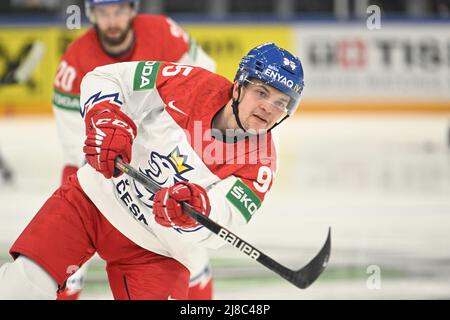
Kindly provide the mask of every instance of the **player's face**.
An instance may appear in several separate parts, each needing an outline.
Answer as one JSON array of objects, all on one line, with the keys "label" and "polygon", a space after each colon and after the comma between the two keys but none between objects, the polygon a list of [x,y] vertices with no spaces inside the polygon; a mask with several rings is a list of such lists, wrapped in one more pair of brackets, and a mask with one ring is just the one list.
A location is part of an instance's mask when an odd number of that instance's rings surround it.
[{"label": "player's face", "polygon": [[[257,80],[253,80],[243,87],[241,102],[239,104],[239,115],[241,123],[246,130],[268,130],[279,120],[286,115],[286,111],[290,100],[289,96],[272,87]],[[235,96],[237,99],[237,90],[235,89]]]},{"label": "player's face", "polygon": [[122,44],[131,28],[131,22],[134,15],[134,11],[128,2],[123,4],[100,5],[93,7],[92,13],[96,24],[99,35],[102,41],[112,46]]}]

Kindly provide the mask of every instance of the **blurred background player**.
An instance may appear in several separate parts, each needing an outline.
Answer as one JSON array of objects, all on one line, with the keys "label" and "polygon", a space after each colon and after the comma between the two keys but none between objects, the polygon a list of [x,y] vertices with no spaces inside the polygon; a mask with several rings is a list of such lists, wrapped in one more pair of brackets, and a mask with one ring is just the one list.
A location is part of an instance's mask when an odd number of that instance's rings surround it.
[{"label": "blurred background player", "polygon": [[[62,181],[75,172],[85,162],[82,150],[84,131],[84,124],[80,115],[79,100],[81,81],[84,75],[98,66],[127,61],[152,60],[162,60],[200,66],[211,71],[215,71],[215,63],[195,42],[189,35],[172,20],[165,16],[159,15],[137,14],[139,7],[139,1],[127,0],[86,0],[85,4],[86,14],[94,26],[69,45],[61,60],[54,82],[53,110],[56,119],[57,129],[63,151],[64,168],[62,174]],[[211,299],[212,295],[211,274],[208,257],[206,251],[198,252],[198,272],[192,275],[189,299]],[[85,266],[67,280],[66,290],[59,294],[59,299],[77,299],[81,291],[86,268]]]}]

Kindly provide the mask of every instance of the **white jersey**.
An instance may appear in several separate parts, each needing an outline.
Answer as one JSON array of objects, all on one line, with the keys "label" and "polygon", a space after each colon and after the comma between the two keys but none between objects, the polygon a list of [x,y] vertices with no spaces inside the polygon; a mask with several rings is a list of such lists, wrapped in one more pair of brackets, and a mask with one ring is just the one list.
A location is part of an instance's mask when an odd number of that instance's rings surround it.
[{"label": "white jersey", "polygon": [[[276,155],[271,133],[258,137],[257,141],[250,139],[242,140],[243,151],[231,151],[240,143],[227,143],[211,138],[210,130],[213,117],[230,100],[232,84],[224,78],[201,68],[165,62],[143,61],[120,63],[97,68],[85,76],[81,84],[81,112],[83,117],[95,104],[106,101],[119,107],[137,125],[137,134],[132,147],[132,166],[151,178],[161,186],[170,186],[179,181],[189,181],[199,184],[207,190],[211,205],[210,218],[233,232],[247,224],[260,206],[266,193],[271,187],[276,167]],[[163,227],[154,221],[152,207],[154,194],[125,174],[117,178],[107,179],[89,165],[84,165],[77,173],[80,184],[86,194],[114,227],[131,240],[140,246],[154,252],[175,258],[191,270],[193,265],[192,253],[202,247],[217,248],[224,244],[223,240],[202,226],[189,229]]]}]

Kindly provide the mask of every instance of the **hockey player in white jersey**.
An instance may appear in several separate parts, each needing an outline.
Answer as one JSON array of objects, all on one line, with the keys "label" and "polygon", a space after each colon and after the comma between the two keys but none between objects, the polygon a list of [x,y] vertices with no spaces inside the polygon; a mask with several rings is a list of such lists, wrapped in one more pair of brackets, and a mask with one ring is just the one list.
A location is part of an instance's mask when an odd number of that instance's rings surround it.
[{"label": "hockey player in white jersey", "polygon": [[[68,276],[96,252],[107,262],[108,279],[115,299],[187,299],[190,272],[194,266],[190,255],[197,247],[217,248],[225,244],[223,240],[184,214],[179,201],[186,201],[201,213],[234,232],[246,225],[257,211],[272,185],[277,165],[276,154],[271,130],[297,110],[303,87],[303,71],[299,58],[269,42],[253,49],[241,60],[234,83],[202,68],[165,62],[146,61],[120,63],[97,68],[83,79],[81,87],[82,114],[86,124],[85,154],[88,163],[71,176],[48,200],[9,250],[15,261],[0,267],[0,298],[55,298],[57,290],[62,288]],[[119,173],[114,165],[118,156],[161,185],[162,190],[154,194],[129,177]]]},{"label": "hockey player in white jersey", "polygon": [[[87,16],[93,24],[85,33],[71,43],[62,57],[54,81],[53,109],[57,126],[58,136],[62,146],[64,167],[62,173],[62,181],[66,180],[68,176],[75,173],[86,160],[82,151],[84,139],[84,123],[79,111],[80,87],[82,78],[90,71],[99,66],[128,61],[157,60],[170,61],[203,67],[211,71],[215,71],[215,63],[178,24],[167,16],[150,14],[138,14],[139,0],[86,0],[85,4]],[[208,256],[206,251],[199,249],[197,258],[198,264],[198,269],[192,273],[192,280],[188,299],[212,299],[212,282]],[[67,289],[59,293],[58,300],[73,300],[79,297],[87,264],[72,276],[67,283]]]}]

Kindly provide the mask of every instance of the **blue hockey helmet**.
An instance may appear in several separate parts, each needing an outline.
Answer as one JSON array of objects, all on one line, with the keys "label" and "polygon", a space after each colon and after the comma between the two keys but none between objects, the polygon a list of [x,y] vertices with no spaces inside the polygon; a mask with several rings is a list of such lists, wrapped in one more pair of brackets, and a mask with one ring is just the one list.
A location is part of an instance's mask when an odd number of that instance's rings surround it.
[{"label": "blue hockey helmet", "polygon": [[90,19],[91,19],[92,7],[99,5],[119,4],[124,3],[132,3],[134,7],[133,7],[135,11],[139,11],[139,0],[85,0],[85,10],[86,16]]},{"label": "blue hockey helmet", "polygon": [[286,111],[288,115],[292,115],[299,106],[300,100],[304,85],[304,75],[302,66],[299,58],[293,55],[286,50],[279,47],[273,43],[265,43],[250,50],[241,60],[234,80],[244,85],[246,80],[257,79],[265,83],[286,94],[290,97],[290,101]]}]

